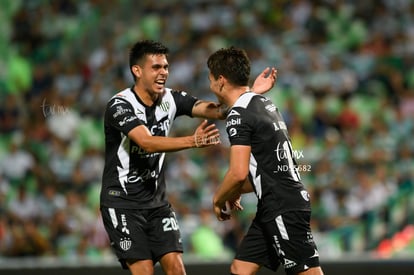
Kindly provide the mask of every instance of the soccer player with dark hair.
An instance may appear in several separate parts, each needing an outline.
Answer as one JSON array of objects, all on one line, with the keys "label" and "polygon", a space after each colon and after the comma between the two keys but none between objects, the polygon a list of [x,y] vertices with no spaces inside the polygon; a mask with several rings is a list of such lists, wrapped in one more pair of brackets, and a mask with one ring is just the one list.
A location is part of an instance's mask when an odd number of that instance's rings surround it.
[{"label": "soccer player with dark hair", "polygon": [[248,85],[250,73],[250,61],[244,50],[232,47],[218,50],[208,58],[210,88],[220,102],[230,107],[226,120],[226,129],[230,143],[230,160],[229,167],[213,198],[213,209],[218,219],[222,221],[230,218],[232,209],[242,209],[240,202],[241,194],[255,191],[258,201],[256,215],[246,235],[240,244],[230,268],[231,274],[256,274],[262,266],[276,271],[281,264],[287,274],[323,275],[319,262],[319,255],[311,233],[310,222],[311,212],[310,197],[301,180],[294,156],[286,125],[277,107],[267,98],[252,92]]},{"label": "soccer player with dark hair", "polygon": [[[165,160],[165,152],[171,152],[189,148],[210,146],[220,142],[218,129],[205,120],[198,126],[193,135],[180,137],[168,137],[174,120],[182,115],[212,119],[224,119],[226,109],[217,103],[200,100],[183,91],[173,90],[165,86],[169,74],[168,49],[158,41],[143,40],[136,43],[131,49],[129,58],[130,68],[135,84],[119,92],[110,99],[107,105],[104,117],[105,145],[105,162],[100,199],[102,218],[113,249],[123,268],[130,270],[133,275],[154,273],[154,266],[158,261],[165,273],[171,275],[184,275],[185,271],[182,259],[183,248],[178,223],[173,209],[166,197]],[[271,89],[275,83],[276,75],[274,68],[267,68],[259,75],[254,84],[256,91],[265,92]]]}]

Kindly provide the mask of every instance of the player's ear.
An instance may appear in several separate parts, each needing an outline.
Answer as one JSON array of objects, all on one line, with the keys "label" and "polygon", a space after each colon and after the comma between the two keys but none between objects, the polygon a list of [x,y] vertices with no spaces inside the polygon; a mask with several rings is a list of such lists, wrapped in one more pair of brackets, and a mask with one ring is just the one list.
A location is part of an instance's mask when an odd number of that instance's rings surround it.
[{"label": "player's ear", "polygon": [[226,80],[221,74],[218,78],[219,88],[220,86],[220,92],[221,92],[224,86]]},{"label": "player's ear", "polygon": [[133,65],[132,67],[132,71],[134,75],[138,78],[141,78],[142,72],[142,70],[140,66],[138,65]]},{"label": "player's ear", "polygon": [[219,75],[218,80],[220,83],[221,84],[223,84],[225,80],[225,77],[223,75]]}]

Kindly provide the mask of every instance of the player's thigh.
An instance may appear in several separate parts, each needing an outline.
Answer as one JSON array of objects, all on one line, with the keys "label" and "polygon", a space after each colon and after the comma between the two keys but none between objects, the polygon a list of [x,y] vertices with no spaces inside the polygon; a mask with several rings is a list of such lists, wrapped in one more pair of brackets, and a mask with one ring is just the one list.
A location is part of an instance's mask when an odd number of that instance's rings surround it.
[{"label": "player's thigh", "polygon": [[149,243],[153,257],[154,262],[160,261],[163,256],[169,253],[177,252],[180,256],[183,250],[182,240],[177,220],[174,212],[172,208],[167,207],[163,207],[154,212],[152,217],[148,220],[150,230],[148,230],[148,237]]},{"label": "player's thigh", "polygon": [[154,274],[154,270],[153,261],[151,260],[136,260],[138,261],[132,260],[126,260],[127,265],[132,275],[142,275],[140,274],[152,275]]},{"label": "player's thigh", "polygon": [[243,263],[251,263],[255,266],[264,266],[276,272],[280,264],[279,257],[276,252],[272,245],[273,244],[272,237],[266,236],[265,232],[263,231],[262,226],[256,219],[254,219],[247,232],[240,244],[235,256],[235,261],[236,265],[239,265]]},{"label": "player's thigh", "polygon": [[159,261],[161,266],[163,270],[166,275],[186,275],[185,270],[182,258],[182,253],[178,252],[169,252],[161,257],[160,261]]},{"label": "player's thigh", "polygon": [[230,270],[231,274],[244,275],[253,275],[257,273],[261,266],[255,263],[251,262],[244,261],[236,259],[234,259],[230,267]]},{"label": "player's thigh", "polygon": [[324,275],[323,271],[322,271],[321,267],[312,267],[305,271],[298,273],[298,275]]},{"label": "player's thigh", "polygon": [[147,230],[147,225],[145,217],[143,213],[137,210],[125,209],[101,208],[102,216],[105,229],[111,241],[111,245],[115,252],[123,267],[126,268],[126,260],[130,259],[153,260],[152,257],[149,245],[148,236],[146,232]]},{"label": "player's thigh", "polygon": [[311,232],[310,223],[310,212],[302,211],[291,211],[278,216],[272,221],[265,224],[266,235],[268,236],[268,240],[273,242],[274,246],[286,272],[290,274],[299,274],[312,268],[319,266],[319,254]]}]

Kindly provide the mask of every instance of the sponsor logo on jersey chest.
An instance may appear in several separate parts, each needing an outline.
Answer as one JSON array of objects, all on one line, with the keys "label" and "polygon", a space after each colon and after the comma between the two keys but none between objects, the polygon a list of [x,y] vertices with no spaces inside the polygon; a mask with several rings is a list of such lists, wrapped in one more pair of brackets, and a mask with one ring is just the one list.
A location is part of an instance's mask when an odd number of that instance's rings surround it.
[{"label": "sponsor logo on jersey chest", "polygon": [[240,125],[241,123],[241,118],[233,118],[235,119],[231,119],[226,122],[226,127],[237,125]]}]

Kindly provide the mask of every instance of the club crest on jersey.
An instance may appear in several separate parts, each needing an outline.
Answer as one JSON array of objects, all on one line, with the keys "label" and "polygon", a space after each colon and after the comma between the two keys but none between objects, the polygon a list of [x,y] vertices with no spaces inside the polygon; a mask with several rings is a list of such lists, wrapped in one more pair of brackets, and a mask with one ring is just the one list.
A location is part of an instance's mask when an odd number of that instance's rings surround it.
[{"label": "club crest on jersey", "polygon": [[122,250],[126,251],[130,249],[131,248],[132,242],[129,238],[126,238],[122,239],[121,237],[121,240],[119,244]]},{"label": "club crest on jersey", "polygon": [[159,106],[162,111],[167,112],[168,112],[168,111],[170,107],[170,103],[168,102],[161,102]]}]

